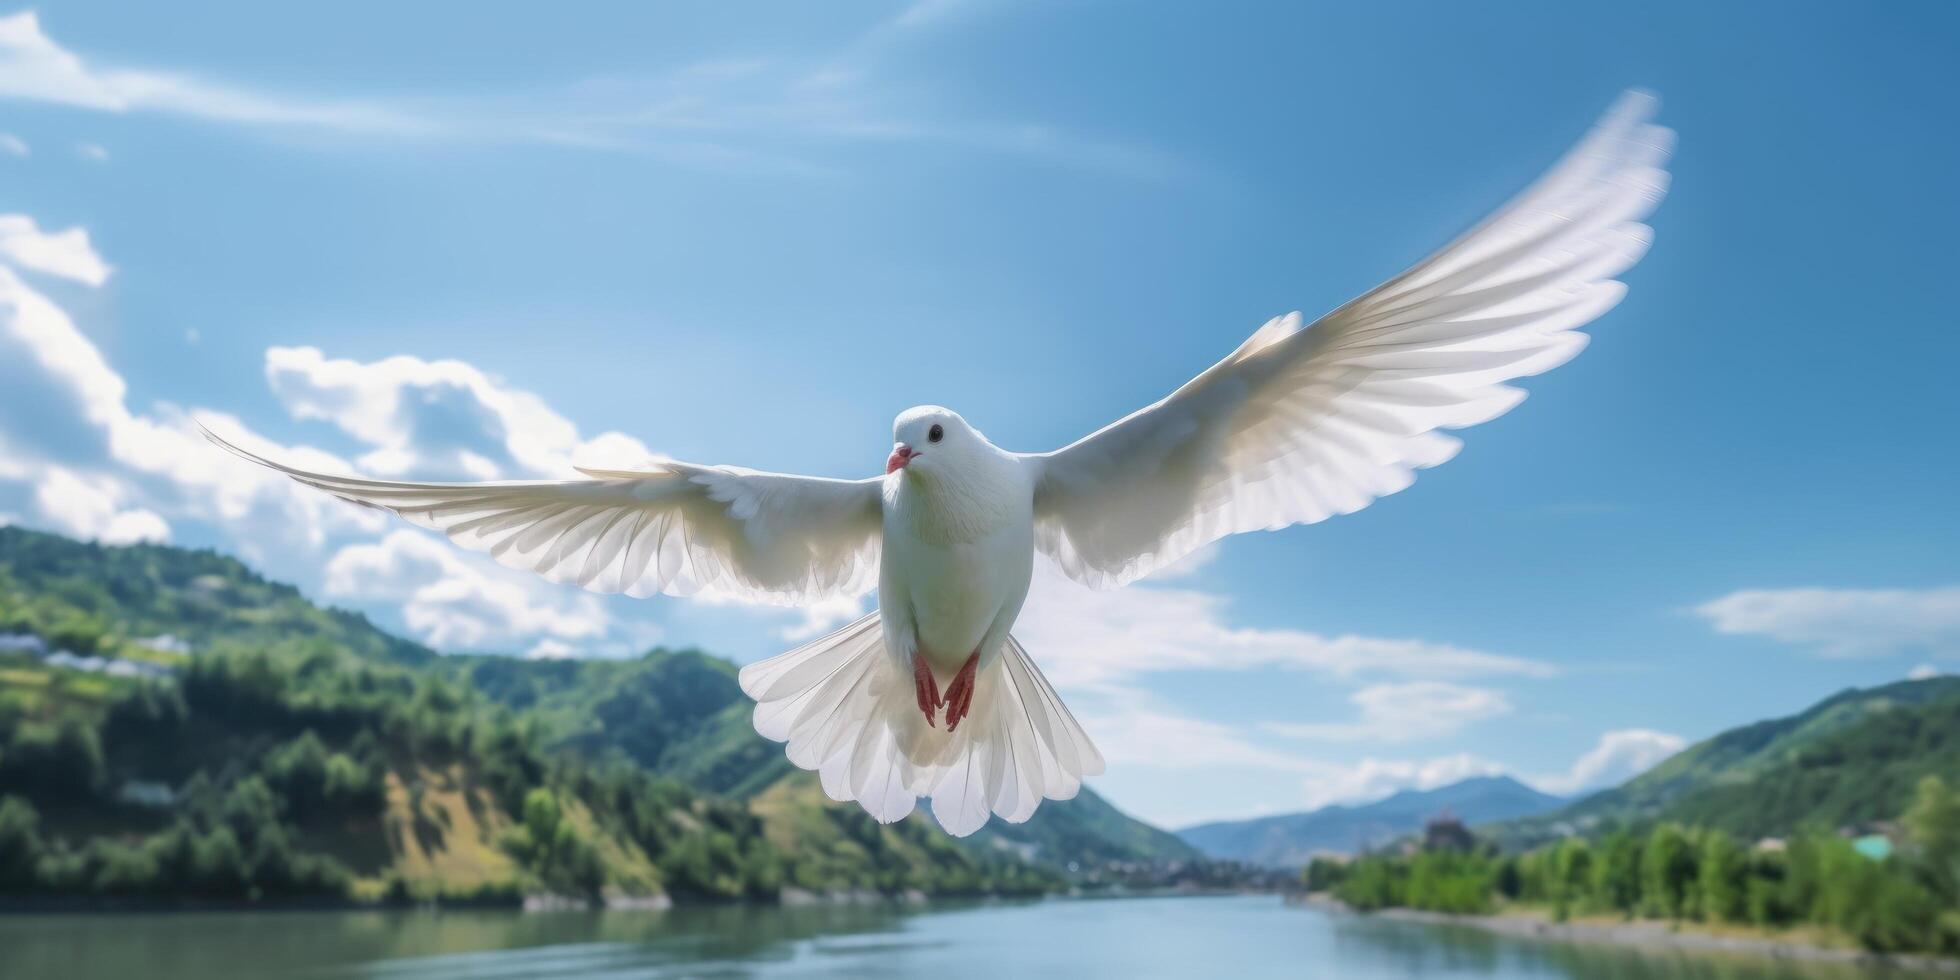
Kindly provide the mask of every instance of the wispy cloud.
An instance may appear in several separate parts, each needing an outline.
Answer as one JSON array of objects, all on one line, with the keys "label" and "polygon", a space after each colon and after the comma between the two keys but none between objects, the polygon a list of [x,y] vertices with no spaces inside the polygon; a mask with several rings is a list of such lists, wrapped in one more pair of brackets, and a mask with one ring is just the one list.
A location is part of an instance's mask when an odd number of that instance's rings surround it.
[{"label": "wispy cloud", "polygon": [[636,154],[684,166],[772,170],[807,175],[841,172],[823,159],[828,151],[857,146],[912,144],[953,146],[1148,179],[1168,178],[1180,171],[1177,161],[1146,147],[1100,138],[1027,119],[961,119],[943,105],[927,104],[906,79],[876,77],[883,54],[948,18],[963,3],[929,0],[868,28],[835,50],[796,56],[712,58],[640,76],[581,80],[551,91],[515,92],[496,97],[405,97],[371,100],[347,100],[278,93],[175,69],[105,65],[65,47],[49,35],[33,10],[0,17],[0,96],[115,114],[150,113],[265,130],[379,138],[539,144]]},{"label": "wispy cloud", "polygon": [[1355,691],[1349,699],[1357,708],[1360,716],[1353,721],[1314,723],[1264,723],[1262,729],[1273,734],[1308,740],[1394,742],[1415,741],[1451,735],[1472,724],[1509,714],[1513,707],[1507,696],[1496,690],[1435,681],[1373,684]]},{"label": "wispy cloud", "polygon": [[1393,677],[1416,680],[1445,680],[1496,675],[1543,677],[1557,674],[1557,668],[1545,662],[1418,639],[1323,634],[1293,629],[1258,629],[1231,625],[1227,619],[1228,600],[1219,595],[1194,589],[1142,584],[1119,590],[1091,590],[1064,577],[1047,562],[1037,562],[1034,584],[1015,633],[1050,667],[1050,676],[1063,687],[1092,687],[1128,683],[1145,674],[1182,670],[1241,670],[1275,668],[1311,671],[1335,678]]},{"label": "wispy cloud", "polygon": [[0,152],[13,157],[25,158],[31,155],[31,148],[23,139],[13,133],[0,133]]},{"label": "wispy cloud", "polygon": [[1944,654],[1960,653],[1960,585],[1933,588],[1877,590],[1814,588],[1737,591],[1697,606],[1693,611],[1724,634],[1765,636],[1791,645],[1809,648],[1824,656],[1839,658],[1871,657],[1910,651]]},{"label": "wispy cloud", "polygon": [[350,103],[318,102],[275,96],[202,80],[184,73],[136,68],[116,68],[94,65],[46,35],[34,10],[0,17],[0,96],[48,102],[115,113],[160,112],[234,123],[286,125],[355,131],[398,132],[422,130],[425,124],[383,107]]}]

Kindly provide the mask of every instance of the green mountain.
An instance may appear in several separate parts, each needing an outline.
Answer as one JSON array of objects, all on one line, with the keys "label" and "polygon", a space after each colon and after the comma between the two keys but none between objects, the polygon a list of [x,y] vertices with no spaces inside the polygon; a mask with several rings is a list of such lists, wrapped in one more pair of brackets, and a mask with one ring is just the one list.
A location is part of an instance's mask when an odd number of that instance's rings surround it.
[{"label": "green mountain", "polygon": [[1307,812],[1236,821],[1212,822],[1180,830],[1176,835],[1209,857],[1269,867],[1303,867],[1317,854],[1353,854],[1421,830],[1426,821],[1445,813],[1473,826],[1557,809],[1565,800],[1538,791],[1507,776],[1477,777],[1427,791],[1405,790],[1377,802],[1357,806],[1333,805]]},{"label": "green mountain", "polygon": [[200,650],[296,653],[333,649],[368,660],[412,665],[427,663],[437,655],[427,648],[379,630],[358,613],[316,607],[291,586],[268,581],[237,560],[213,552],[154,545],[106,546],[0,525],[0,593],[7,601],[0,613],[0,634],[36,634],[57,647],[78,653],[141,658],[185,645]]},{"label": "green mountain", "polygon": [[356,614],[324,609],[219,554],[157,546],[103,547],[16,528],[0,528],[0,895],[228,901],[280,896],[437,897],[506,900],[535,891],[632,896],[770,897],[783,887],[983,894],[1057,888],[1065,864],[1191,856],[1188,849],[1092,796],[1049,806],[1030,825],[955,842],[921,816],[881,827],[853,806],[833,804],[751,728],[732,664],[694,652],[656,651],[632,660],[542,662],[483,656],[444,657],[379,630]]},{"label": "green mountain", "polygon": [[1688,748],[1619,787],[1597,793],[1554,813],[1496,828],[1505,843],[1528,844],[1574,829],[1584,833],[1668,821],[1721,829],[1746,839],[1788,835],[1805,826],[1839,827],[1892,819],[1908,807],[1918,780],[1937,774],[1951,784],[1960,781],[1960,678],[1940,677],[1841,692],[1797,714],[1729,730]]},{"label": "green mountain", "polygon": [[[752,703],[740,692],[732,663],[691,651],[656,651],[633,660],[527,661],[498,657],[450,657],[473,688],[542,722],[555,745],[600,758],[616,753],[645,768],[715,794],[753,800],[798,774],[779,746],[756,735],[750,722]],[[1045,802],[1032,819],[1018,826],[996,821],[960,844],[980,856],[1004,856],[1056,866],[1199,859],[1200,853],[1175,836],[1127,816],[1086,787],[1074,800]],[[922,813],[911,820],[930,820]]]}]

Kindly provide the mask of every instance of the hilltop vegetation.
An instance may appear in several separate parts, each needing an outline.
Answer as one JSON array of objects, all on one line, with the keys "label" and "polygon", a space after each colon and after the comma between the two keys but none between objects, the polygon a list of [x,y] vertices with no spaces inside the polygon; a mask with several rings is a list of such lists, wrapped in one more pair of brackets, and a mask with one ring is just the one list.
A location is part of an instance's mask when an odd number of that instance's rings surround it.
[{"label": "hilltop vegetation", "polygon": [[1798,714],[1736,728],[1695,744],[1619,787],[1595,794],[1551,814],[1490,828],[1491,835],[1511,848],[1540,843],[1572,831],[1596,836],[1616,828],[1637,828],[1668,821],[1717,829],[1746,840],[1791,834],[1808,826],[1834,828],[1892,819],[1908,807],[1922,778],[1933,775],[1960,786],[1960,678],[1938,677],[1842,692]]},{"label": "hilltop vegetation", "polygon": [[785,887],[941,894],[1030,893],[1061,887],[1066,862],[1145,861],[1190,851],[1093,797],[1045,806],[1036,822],[959,842],[945,836],[923,815],[882,827],[853,806],[832,803],[753,730],[730,663],[692,651],[655,651],[627,661],[531,661],[485,656],[444,657],[378,630],[358,615],[321,609],[222,555],[156,546],[102,547],[15,528],[0,529],[0,896],[237,901],[273,897],[511,901],[533,892],[615,897],[774,898]]}]

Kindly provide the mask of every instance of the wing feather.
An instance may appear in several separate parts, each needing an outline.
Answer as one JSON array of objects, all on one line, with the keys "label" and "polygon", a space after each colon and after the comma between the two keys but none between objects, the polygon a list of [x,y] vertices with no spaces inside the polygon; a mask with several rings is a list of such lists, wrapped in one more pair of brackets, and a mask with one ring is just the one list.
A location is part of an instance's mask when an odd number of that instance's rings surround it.
[{"label": "wing feather", "polygon": [[708,593],[755,601],[794,604],[865,593],[875,586],[879,558],[880,480],[849,481],[760,472],[734,467],[665,462],[647,471],[586,471],[596,478],[576,481],[450,484],[377,481],[299,470],[253,454],[206,430],[207,437],[224,449],[344,500],[393,512],[419,526],[442,532],[463,548],[487,553],[502,564],[598,592],[635,595]]},{"label": "wing feather", "polygon": [[1437,431],[1488,422],[1520,403],[1525,393],[1504,382],[1549,370],[1576,355],[1588,340],[1578,329],[1617,304],[1626,290],[1613,278],[1645,255],[1652,232],[1642,221],[1664,197],[1673,134],[1650,121],[1658,103],[1647,93],[1628,92],[1565,158],[1529,189],[1450,245],[1303,329],[1298,313],[1270,320],[1231,355],[1164,399],[1058,451],[1024,457],[1036,468],[1036,540],[1068,575],[1098,588],[1126,583],[1229,534],[1317,521],[1358,510],[1413,483],[1416,470],[1449,460],[1461,443]]}]

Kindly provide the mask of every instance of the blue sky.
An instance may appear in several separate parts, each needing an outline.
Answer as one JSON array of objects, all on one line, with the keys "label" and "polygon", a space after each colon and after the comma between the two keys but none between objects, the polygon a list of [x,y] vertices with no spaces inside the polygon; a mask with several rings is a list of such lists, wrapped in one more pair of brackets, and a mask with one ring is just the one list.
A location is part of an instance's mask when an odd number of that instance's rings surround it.
[{"label": "blue sky", "polygon": [[687,459],[844,476],[876,473],[897,411],[919,402],[951,405],[1008,448],[1051,449],[1164,394],[1280,312],[1320,313],[1396,272],[1522,188],[1626,86],[1654,88],[1681,142],[1653,248],[1579,360],[1536,380],[1518,411],[1469,432],[1460,457],[1358,515],[1232,541],[1126,592],[1087,594],[1042,577],[1020,633],[1112,760],[1098,789],[1163,824],[1295,809],[1499,770],[1565,793],[1620,779],[1688,740],[1960,657],[1960,479],[1953,217],[1960,212],[1955,9],[1948,5],[1365,5],[927,2],[527,6],[62,3],[0,22],[0,517],[76,535],[214,545],[442,649],[615,656],[653,643],[692,644],[751,661],[851,612],[596,598],[530,579],[213,457],[186,430],[189,413],[218,417],[298,463],[431,478],[560,476],[572,458],[653,450]]}]

